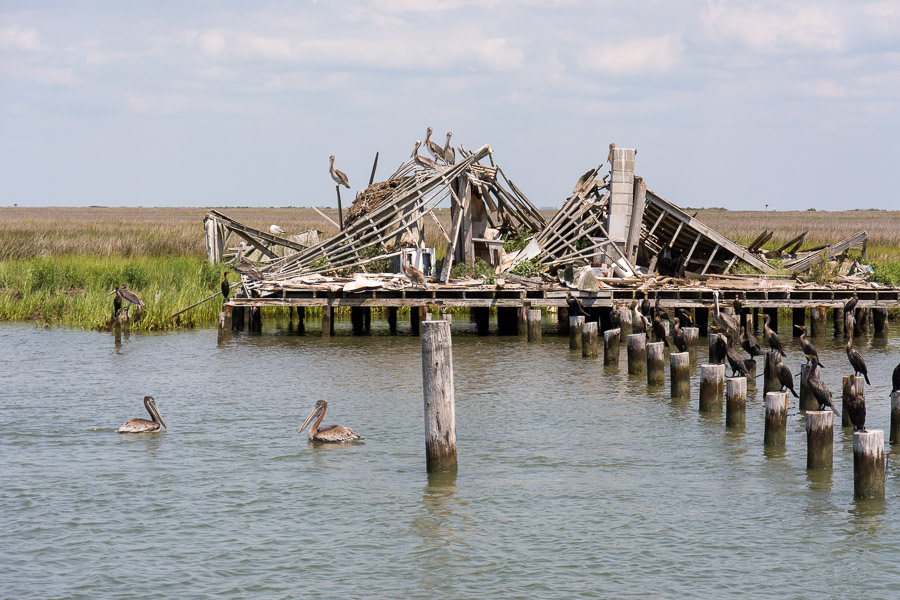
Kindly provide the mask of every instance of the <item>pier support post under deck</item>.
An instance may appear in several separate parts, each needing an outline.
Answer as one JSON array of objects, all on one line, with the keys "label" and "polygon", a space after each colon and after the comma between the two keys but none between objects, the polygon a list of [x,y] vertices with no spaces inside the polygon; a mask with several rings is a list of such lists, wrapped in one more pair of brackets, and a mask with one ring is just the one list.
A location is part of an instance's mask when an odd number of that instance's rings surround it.
[{"label": "pier support post under deck", "polygon": [[353,306],[351,309],[351,321],[353,333],[355,335],[361,335],[364,333],[363,314],[363,307]]},{"label": "pier support post under deck", "polygon": [[518,320],[519,307],[504,307],[502,306],[497,308],[497,319],[499,334],[502,335],[518,335],[519,331]]},{"label": "pier support post under deck", "polygon": [[488,335],[490,331],[490,307],[472,307],[470,314],[472,319],[475,322],[478,335]]},{"label": "pier support post under deck", "polygon": [[535,310],[528,310],[526,315],[527,321],[527,340],[530,342],[537,342],[541,341],[542,327],[542,311],[539,309]]},{"label": "pier support post under deck", "polygon": [[873,320],[874,332],[877,335],[883,335],[885,332],[886,323],[888,314],[887,308],[872,307],[871,311]]},{"label": "pier support post under deck", "polygon": [[557,307],[557,313],[558,331],[560,335],[568,335],[569,331],[569,322],[568,307]]},{"label": "pier support post under deck", "polygon": [[305,319],[306,307],[302,306],[296,306],[296,310],[298,318],[297,332],[301,335],[305,333]]},{"label": "pier support post under deck", "polygon": [[322,324],[321,331],[321,337],[330,337],[334,331],[333,307],[329,305],[322,306],[321,323]]},{"label": "pier support post under deck", "polygon": [[792,308],[792,337],[799,337],[802,333],[798,327],[798,326],[802,327],[805,326],[806,320],[806,312],[805,308]]},{"label": "pier support post under deck", "polygon": [[843,337],[844,333],[844,312],[843,308],[839,307],[834,307],[832,318],[833,316],[834,337]]},{"label": "pier support post under deck", "polygon": [[242,306],[234,306],[232,313],[232,331],[241,331],[244,329],[245,313],[245,308]]},{"label": "pier support post under deck", "polygon": [[709,309],[705,307],[695,308],[695,316],[694,320],[695,324],[698,329],[698,336],[704,336],[708,335]]},{"label": "pier support post under deck", "polygon": [[825,330],[825,322],[827,309],[823,306],[818,306],[810,308],[810,326],[809,333],[811,337],[816,337],[824,334]]},{"label": "pier support post under deck", "polygon": [[387,317],[389,328],[389,332],[392,334],[396,334],[397,330],[397,317],[398,307],[392,306],[387,308],[388,313]]}]

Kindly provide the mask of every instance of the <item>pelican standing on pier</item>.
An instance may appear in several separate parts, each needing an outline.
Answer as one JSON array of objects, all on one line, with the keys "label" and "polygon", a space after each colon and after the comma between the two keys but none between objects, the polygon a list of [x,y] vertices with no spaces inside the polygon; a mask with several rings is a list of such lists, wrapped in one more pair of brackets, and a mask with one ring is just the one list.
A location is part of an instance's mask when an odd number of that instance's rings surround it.
[{"label": "pelican standing on pier", "polygon": [[334,168],[334,162],[336,156],[332,155],[329,157],[330,163],[329,171],[332,178],[338,186],[344,186],[349,189],[349,181],[347,175],[341,171]]},{"label": "pelican standing on pier", "polygon": [[443,149],[443,157],[445,161],[449,166],[455,164],[455,152],[454,148],[450,144],[450,140],[453,132],[448,132],[446,136],[446,140],[445,145]]},{"label": "pelican standing on pier", "polygon": [[235,264],[232,266],[233,270],[241,276],[245,276],[249,279],[258,281],[263,279],[263,275],[254,262],[244,257],[246,246],[246,242],[241,242],[239,246]]},{"label": "pelican standing on pier", "polygon": [[[127,289],[127,284],[123,284],[116,287],[117,288],[108,294],[109,295],[116,294],[116,299],[119,301],[118,306],[121,306],[124,302],[126,315],[128,315],[131,304],[132,305],[136,306],[139,315],[140,311],[144,304],[140,297],[135,293]],[[114,305],[115,307],[117,304],[114,300]]]},{"label": "pelican standing on pier", "polygon": [[403,267],[404,272],[414,285],[420,285],[426,289],[428,288],[427,283],[427,279],[423,272],[410,265],[404,264]]},{"label": "pelican standing on pier", "polygon": [[720,330],[732,341],[740,329],[738,321],[734,316],[726,314],[720,311],[719,304],[719,294],[718,290],[713,290],[714,300],[714,316],[713,320]]},{"label": "pelican standing on pier", "polygon": [[410,156],[415,160],[416,164],[425,169],[430,170],[437,169],[437,163],[429,158],[422,156],[418,154],[418,150],[422,142],[418,140],[415,143],[414,150]]},{"label": "pelican standing on pier", "polygon": [[155,432],[160,431],[160,424],[163,428],[167,428],[165,423],[160,414],[156,404],[154,398],[150,396],[144,396],[143,403],[152,420],[137,418],[130,419],[119,428],[116,432],[123,433],[138,433]]},{"label": "pelican standing on pier", "polygon": [[297,432],[299,434],[315,419],[310,428],[308,434],[309,441],[332,442],[330,443],[343,442],[364,439],[363,437],[351,429],[340,425],[331,425],[320,429],[319,427],[323,419],[328,407],[328,403],[323,400],[318,400],[313,409]]},{"label": "pelican standing on pier", "polygon": [[435,161],[439,160],[444,162],[445,158],[443,148],[437,143],[430,139],[433,132],[433,128],[429,126],[426,130],[426,135],[424,143],[428,152],[434,157]]}]

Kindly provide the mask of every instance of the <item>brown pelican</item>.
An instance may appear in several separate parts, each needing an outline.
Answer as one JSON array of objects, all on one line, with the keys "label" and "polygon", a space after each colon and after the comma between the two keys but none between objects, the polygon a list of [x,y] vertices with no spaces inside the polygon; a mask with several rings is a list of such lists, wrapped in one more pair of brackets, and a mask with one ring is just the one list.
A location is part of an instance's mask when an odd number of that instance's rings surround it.
[{"label": "brown pelican", "polygon": [[764,354],[761,349],[756,337],[743,326],[741,328],[741,336],[740,340],[742,349],[743,348],[750,356],[752,360],[756,356],[760,356]]},{"label": "brown pelican", "polygon": [[780,341],[780,339],[775,331],[770,328],[770,320],[771,318],[769,314],[764,314],[764,334],[768,344],[772,350],[778,351],[782,355],[786,356],[783,345]]},{"label": "brown pelican", "polygon": [[323,400],[318,400],[303,424],[298,430],[298,434],[302,432],[314,419],[316,419],[309,429],[308,438],[311,441],[330,442],[345,442],[364,438],[351,429],[340,425],[331,425],[321,429],[318,428],[323,419],[328,407],[328,403]]},{"label": "brown pelican", "polygon": [[167,427],[159,412],[153,396],[145,396],[143,402],[146,409],[151,416],[152,420],[137,418],[130,419],[119,428],[116,432],[123,433],[139,433],[160,431],[160,425],[165,428]]},{"label": "brown pelican", "polygon": [[235,272],[242,276],[246,276],[252,280],[262,280],[264,277],[254,262],[244,257],[244,252],[246,248],[246,242],[241,242],[239,246],[235,264],[232,267]]},{"label": "brown pelican", "polygon": [[733,340],[739,330],[739,324],[737,319],[733,316],[721,312],[719,308],[719,294],[718,290],[713,290],[714,300],[714,316],[713,320],[720,330],[722,330],[728,338]]},{"label": "brown pelican", "polygon": [[422,141],[416,140],[414,150],[410,156],[415,160],[416,164],[425,169],[437,169],[437,163],[426,157],[424,157],[418,154],[418,150]]},{"label": "brown pelican", "polygon": [[849,386],[847,390],[846,409],[854,431],[859,430],[865,432],[866,407],[864,397],[858,394],[855,381],[857,376],[850,376]]},{"label": "brown pelican", "polygon": [[849,362],[853,366],[856,376],[862,373],[867,384],[871,385],[867,373],[867,366],[860,352],[853,347],[852,334],[848,339],[846,347],[846,351]]},{"label": "brown pelican", "polygon": [[819,404],[819,410],[823,410],[823,407],[827,407],[840,417],[840,414],[833,405],[832,400],[832,393],[827,388],[819,377],[818,360],[817,355],[806,355],[807,359],[810,360],[811,367],[810,374],[807,380],[807,385]]},{"label": "brown pelican", "polygon": [[819,365],[824,366],[823,364],[818,361],[818,354],[816,349],[806,337],[807,333],[807,327],[799,325],[794,325],[794,327],[799,329],[801,333],[800,339],[801,347],[809,362],[809,356],[815,356]]},{"label": "brown pelican", "polygon": [[573,296],[569,290],[566,291],[566,300],[570,317],[575,316],[584,316],[586,320],[590,317],[580,299]]},{"label": "brown pelican", "polygon": [[129,312],[130,306],[133,305],[137,306],[138,313],[140,313],[140,309],[145,305],[138,295],[128,289],[126,284],[123,284],[116,287],[117,288],[108,294],[109,295],[115,294],[118,301],[118,304],[114,299],[114,306],[121,306],[124,301],[126,316]]},{"label": "brown pelican", "polygon": [[410,265],[404,264],[403,267],[404,272],[414,285],[420,285],[427,289],[427,280],[423,272]]},{"label": "brown pelican", "polygon": [[227,278],[227,271],[223,273],[223,279],[221,283],[221,292],[224,300],[229,297],[230,289],[230,285]]},{"label": "brown pelican", "polygon": [[350,189],[349,182],[347,175],[341,171],[334,168],[334,162],[335,158],[333,154],[329,158],[330,162],[330,166],[329,171],[332,178],[338,186],[342,185]]},{"label": "brown pelican", "polygon": [[654,317],[652,324],[652,330],[655,336],[657,341],[662,341],[665,347],[669,347],[665,326],[662,323],[658,317]]},{"label": "brown pelican", "polygon": [[455,164],[455,152],[454,148],[450,144],[450,140],[453,132],[448,132],[446,136],[446,141],[445,145],[443,149],[443,157],[446,163],[450,165]]},{"label": "brown pelican", "polygon": [[782,385],[782,391],[788,388],[795,397],[799,397],[794,388],[793,379],[793,375],[790,370],[781,360],[780,354],[776,353],[775,372],[779,381]]},{"label": "brown pelican", "polygon": [[672,336],[674,345],[675,345],[679,352],[685,352],[689,349],[687,349],[685,337],[682,329],[680,326],[680,317],[674,317],[674,330]]},{"label": "brown pelican", "polygon": [[269,229],[271,234],[277,235],[281,235],[285,234],[284,230],[277,225],[273,224],[271,224]]},{"label": "brown pelican", "polygon": [[609,318],[610,324],[612,329],[621,328],[621,317],[620,308],[619,304],[614,300],[609,314]]},{"label": "brown pelican", "polygon": [[435,161],[439,160],[444,161],[445,159],[443,148],[438,144],[430,139],[433,132],[433,128],[429,126],[426,130],[426,135],[424,143],[428,152],[434,157]]},{"label": "brown pelican", "polygon": [[609,149],[607,161],[611,165],[613,157],[615,147],[616,147],[615,143],[610,143],[609,145]]}]

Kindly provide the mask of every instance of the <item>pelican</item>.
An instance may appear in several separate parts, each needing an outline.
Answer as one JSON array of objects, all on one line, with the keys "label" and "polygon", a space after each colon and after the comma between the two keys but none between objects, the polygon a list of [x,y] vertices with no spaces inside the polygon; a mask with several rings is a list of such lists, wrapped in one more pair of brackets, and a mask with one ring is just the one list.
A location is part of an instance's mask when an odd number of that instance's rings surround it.
[{"label": "pelican", "polygon": [[150,420],[138,418],[134,418],[129,420],[120,427],[116,432],[123,433],[136,433],[155,432],[160,431],[160,425],[165,428],[167,427],[159,412],[153,396],[144,396],[143,403],[152,419]]},{"label": "pelican", "polygon": [[318,400],[303,424],[298,430],[298,434],[312,422],[314,418],[316,419],[309,429],[308,438],[311,441],[330,442],[345,442],[364,438],[351,429],[340,425],[331,425],[321,429],[318,428],[323,419],[328,407],[328,403],[323,400]]},{"label": "pelican", "polygon": [[742,349],[743,348],[750,356],[752,360],[756,356],[760,356],[764,354],[761,349],[756,337],[743,326],[741,328],[741,336],[740,340]]},{"label": "pelican", "polygon": [[333,180],[334,180],[338,187],[342,185],[350,189],[349,182],[347,175],[341,171],[334,168],[334,164],[335,156],[331,155],[329,158],[330,162],[329,172]]},{"label": "pelican", "polygon": [[223,279],[221,283],[221,291],[223,298],[227,300],[229,296],[230,290],[230,285],[227,276],[227,271],[223,273]]},{"label": "pelican", "polygon": [[611,165],[613,157],[615,147],[616,147],[615,143],[610,143],[609,146],[609,151],[608,155],[607,160],[610,164]]},{"label": "pelican", "polygon": [[853,374],[857,376],[861,373],[863,374],[866,384],[871,385],[867,373],[867,366],[860,352],[853,347],[853,340],[851,335],[848,340],[846,347],[846,351],[849,362],[853,366],[855,373]]},{"label": "pelican", "polygon": [[416,164],[425,169],[437,169],[437,163],[430,159],[426,157],[422,156],[417,153],[422,141],[416,140],[414,150],[410,156],[415,160]]},{"label": "pelican", "polygon": [[805,326],[797,325],[793,326],[801,331],[800,341],[803,352],[809,362],[811,361],[810,356],[815,356],[817,360],[817,365],[825,366],[818,361],[818,354],[816,349],[806,337],[807,333],[807,329]]},{"label": "pelican", "polygon": [[714,300],[714,323],[732,340],[734,336],[739,330],[739,323],[733,316],[721,312],[719,308],[719,294],[718,290],[713,290]]},{"label": "pelican", "polygon": [[426,148],[436,161],[439,160],[444,161],[445,159],[443,148],[438,144],[430,139],[433,132],[433,128],[429,126],[426,130],[426,135],[424,143]]},{"label": "pelican", "polygon": [[275,235],[281,235],[285,234],[284,230],[277,225],[273,224],[271,224],[269,229],[270,233],[274,234]]},{"label": "pelican", "polygon": [[108,294],[109,295],[115,294],[118,301],[118,304],[114,299],[114,306],[121,306],[124,301],[125,304],[125,310],[128,315],[131,304],[137,306],[138,313],[144,305],[144,303],[138,295],[128,289],[126,284],[123,284],[116,287],[117,288]]},{"label": "pelican", "polygon": [[443,149],[443,157],[446,163],[450,165],[455,164],[455,152],[454,148],[450,144],[450,140],[453,132],[448,132],[446,136],[446,141],[445,145]]},{"label": "pelican", "polygon": [[682,329],[680,326],[680,317],[674,317],[674,331],[672,335],[673,342],[679,352],[684,352],[688,351],[684,334]]},{"label": "pelican", "polygon": [[807,380],[807,385],[819,404],[819,410],[823,410],[823,407],[829,407],[837,416],[841,416],[832,403],[832,393],[827,388],[819,377],[818,360],[818,355],[805,355],[812,365],[810,375]]},{"label": "pelican", "polygon": [[422,286],[427,290],[427,280],[423,272],[410,265],[403,264],[403,268],[404,272],[409,278],[413,284]]},{"label": "pelican", "polygon": [[775,331],[771,329],[770,324],[771,318],[769,314],[764,314],[764,334],[768,344],[772,350],[778,351],[782,355],[786,355],[783,345],[780,341],[780,339]]},{"label": "pelican", "polygon": [[856,386],[856,376],[851,376],[847,390],[846,409],[854,430],[858,431],[866,432],[865,426],[866,412],[865,398],[858,394]]},{"label": "pelican", "polygon": [[235,264],[232,267],[235,272],[242,276],[246,276],[252,280],[262,280],[264,277],[254,262],[244,257],[244,252],[246,248],[245,242],[241,242],[239,246]]}]

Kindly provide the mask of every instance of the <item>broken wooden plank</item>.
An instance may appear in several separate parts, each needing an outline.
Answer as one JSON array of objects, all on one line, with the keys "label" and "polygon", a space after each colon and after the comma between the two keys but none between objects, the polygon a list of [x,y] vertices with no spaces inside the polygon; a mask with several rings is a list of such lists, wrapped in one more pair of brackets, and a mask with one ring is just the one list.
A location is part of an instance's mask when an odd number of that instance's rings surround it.
[{"label": "broken wooden plank", "polygon": [[[862,231],[839,242],[828,247],[824,251],[824,259],[828,260],[853,246],[863,243],[867,240],[867,231]],[[795,261],[791,261],[785,264],[784,267],[795,273],[806,271],[818,261],[823,259],[821,253],[814,253]]]}]

